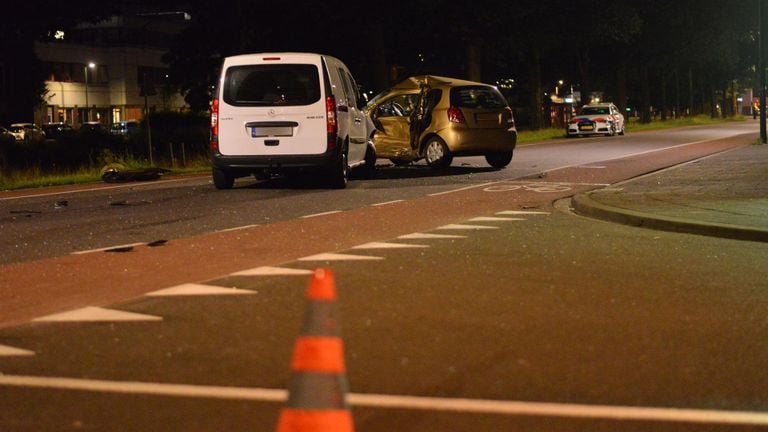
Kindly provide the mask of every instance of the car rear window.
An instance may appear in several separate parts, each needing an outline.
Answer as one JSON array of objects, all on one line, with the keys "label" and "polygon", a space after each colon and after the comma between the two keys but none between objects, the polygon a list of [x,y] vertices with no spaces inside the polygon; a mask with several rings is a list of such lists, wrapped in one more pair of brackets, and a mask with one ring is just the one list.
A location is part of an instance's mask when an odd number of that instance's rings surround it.
[{"label": "car rear window", "polygon": [[314,65],[308,64],[271,64],[267,65],[258,65],[236,66],[228,68],[224,81],[223,94],[223,100],[228,104],[238,106],[296,106],[313,104],[320,99],[320,88],[318,68]]},{"label": "car rear window", "polygon": [[496,109],[505,108],[508,104],[501,94],[497,90],[492,87],[482,86],[465,86],[452,88],[450,95],[451,105],[460,108],[485,109]]}]

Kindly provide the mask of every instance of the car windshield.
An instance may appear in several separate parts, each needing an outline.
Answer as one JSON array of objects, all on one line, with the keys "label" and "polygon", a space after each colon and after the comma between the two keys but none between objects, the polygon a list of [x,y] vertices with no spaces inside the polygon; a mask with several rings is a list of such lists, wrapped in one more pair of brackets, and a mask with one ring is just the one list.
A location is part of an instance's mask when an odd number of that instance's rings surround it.
[{"label": "car windshield", "polygon": [[305,64],[280,64],[278,65],[251,65],[230,67],[227,71],[224,83],[223,99],[228,104],[238,106],[296,106],[313,104],[320,99],[320,87],[318,70],[315,65]]},{"label": "car windshield", "polygon": [[588,115],[605,114],[609,114],[609,108],[607,107],[583,107],[580,113],[582,115]]}]

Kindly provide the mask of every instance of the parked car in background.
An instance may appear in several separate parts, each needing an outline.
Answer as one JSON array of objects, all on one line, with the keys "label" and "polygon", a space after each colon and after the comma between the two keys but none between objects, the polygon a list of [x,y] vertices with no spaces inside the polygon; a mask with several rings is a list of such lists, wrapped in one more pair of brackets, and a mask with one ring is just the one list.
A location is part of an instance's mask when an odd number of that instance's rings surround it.
[{"label": "parked car in background", "polygon": [[122,136],[126,137],[140,131],[140,122],[136,120],[126,120],[113,123],[110,129],[110,133],[114,135]]},{"label": "parked car in background", "polygon": [[42,141],[45,137],[45,133],[33,123],[15,123],[10,125],[10,131],[17,141],[22,141],[26,142],[35,141]]},{"label": "parked car in background", "polygon": [[75,131],[72,126],[67,123],[61,122],[52,123],[44,124],[41,128],[45,134],[46,138],[53,139],[58,139],[66,136],[70,136],[74,135]]},{"label": "parked car in background", "polygon": [[365,111],[375,128],[371,136],[379,158],[387,158],[397,165],[425,159],[428,165],[434,168],[444,168],[450,166],[454,156],[483,156],[492,167],[503,168],[511,162],[517,139],[517,132],[512,111],[505,99],[495,87],[487,84],[439,76],[424,75],[409,78],[373,98],[366,107]]},{"label": "parked car in background", "polygon": [[98,121],[91,121],[87,122],[83,122],[80,126],[79,131],[82,132],[108,133],[108,129],[106,125]]},{"label": "parked car in background", "polygon": [[608,136],[612,136],[616,134],[625,135],[625,118],[616,105],[612,103],[600,103],[582,106],[577,115],[570,120],[566,128],[566,135],[570,137],[600,134]]}]

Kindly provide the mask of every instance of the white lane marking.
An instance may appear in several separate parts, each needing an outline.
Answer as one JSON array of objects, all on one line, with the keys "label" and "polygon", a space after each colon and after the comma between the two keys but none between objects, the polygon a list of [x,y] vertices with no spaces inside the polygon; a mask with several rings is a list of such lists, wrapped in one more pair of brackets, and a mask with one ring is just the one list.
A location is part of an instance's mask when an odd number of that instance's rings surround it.
[{"label": "white lane marking", "polygon": [[522,218],[516,218],[494,217],[476,217],[468,220],[471,222],[483,222],[506,221],[523,221],[527,219]]},{"label": "white lane marking", "polygon": [[503,211],[495,213],[498,215],[549,215],[550,213],[551,212],[537,211]]},{"label": "white lane marking", "polygon": [[607,166],[597,165],[581,165],[576,167],[576,168],[593,169],[605,169],[606,167]]},{"label": "white lane marking", "polygon": [[498,227],[492,226],[475,225],[459,224],[450,224],[435,228],[435,229],[450,230],[472,230],[493,229],[498,229]]},{"label": "white lane marking", "polygon": [[[508,415],[548,416],[557,417],[709,424],[752,425],[768,425],[768,413],[755,411],[736,411],[676,408],[643,407],[576,404],[457,398],[449,398],[350,393],[346,397],[351,405],[381,408],[393,408],[430,411]],[[288,391],[281,389],[232,387],[233,386],[208,386],[127,381],[115,381],[54,377],[41,377],[14,375],[0,375],[0,385],[5,386],[72,390],[137,395],[154,395],[233,400],[249,400],[282,403],[287,400]]]},{"label": "white lane marking", "polygon": [[409,248],[428,248],[428,245],[414,244],[398,243],[376,242],[372,242],[359,245],[352,248],[353,249],[386,249]]},{"label": "white lane marking", "polygon": [[476,185],[468,186],[452,190],[446,191],[430,194],[427,195],[429,196],[436,196],[443,195],[466,190],[477,188],[494,184],[498,183],[500,182],[487,182],[489,183],[485,183]]},{"label": "white lane marking", "polygon": [[297,269],[277,267],[264,266],[233,273],[230,276],[279,276],[302,275],[311,275],[314,271],[305,269]]},{"label": "white lane marking", "polygon": [[84,308],[70,311],[37,318],[32,321],[39,322],[103,322],[126,321],[161,321],[162,317],[108,309],[97,307],[86,307]]},{"label": "white lane marking", "polygon": [[402,239],[450,239],[467,238],[467,236],[457,235],[440,234],[422,233],[411,233],[413,234],[402,235],[397,238]]},{"label": "white lane marking", "polygon": [[201,284],[188,283],[144,294],[148,296],[196,296],[219,295],[251,295],[256,293],[254,291]]},{"label": "white lane marking", "polygon": [[394,201],[390,201],[373,204],[370,206],[382,206],[402,202],[405,200],[392,200]]},{"label": "white lane marking", "polygon": [[357,260],[382,260],[382,257],[368,256],[346,254],[326,253],[319,254],[300,258],[299,257],[298,261],[334,261]]},{"label": "white lane marking", "polygon": [[259,226],[258,224],[250,224],[252,225],[248,225],[230,228],[219,230],[215,232],[219,233],[222,233],[247,229]]},{"label": "white lane marking", "polygon": [[13,347],[5,345],[0,345],[0,357],[9,356],[30,356],[35,355],[35,352],[28,350]]},{"label": "white lane marking", "polygon": [[122,248],[134,247],[146,244],[147,243],[139,242],[140,243],[135,243],[120,245],[111,246],[102,248],[73,252],[70,254],[75,255],[87,254],[91,253],[102,252],[113,249]]},{"label": "white lane marking", "polygon": [[[11,197],[4,197],[0,198],[0,201],[7,201],[28,198],[32,198],[52,196],[73,194],[80,193],[109,190],[115,189],[134,188],[138,186],[143,186],[143,184],[132,183],[123,185],[101,187],[75,190],[52,192],[49,193],[33,194]],[[189,181],[191,178],[179,178],[181,179],[163,180],[160,182],[154,182],[150,185],[160,185],[173,182]],[[145,184],[148,186],[151,184]]]},{"label": "white lane marking", "polygon": [[334,211],[330,211],[319,213],[301,216],[301,218],[310,218],[328,215],[332,214],[339,213],[342,211],[340,210],[332,210]]}]

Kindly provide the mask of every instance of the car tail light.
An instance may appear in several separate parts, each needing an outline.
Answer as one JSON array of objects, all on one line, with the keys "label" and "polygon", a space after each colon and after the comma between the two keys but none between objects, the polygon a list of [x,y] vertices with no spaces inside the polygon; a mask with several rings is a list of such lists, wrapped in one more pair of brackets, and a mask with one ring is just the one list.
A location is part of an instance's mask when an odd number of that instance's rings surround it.
[{"label": "car tail light", "polygon": [[466,121],[460,108],[451,106],[447,112],[449,121],[453,123],[466,124]]},{"label": "car tail light", "polygon": [[337,116],[336,104],[334,96],[326,96],[326,110],[328,149],[329,151],[334,149],[336,145],[337,135],[338,131]]},{"label": "car tail light", "polygon": [[514,124],[514,117],[512,109],[510,107],[506,107],[505,110],[508,114],[509,116],[507,120],[507,123],[510,124]]},{"label": "car tail light", "polygon": [[217,98],[213,98],[211,105],[211,138],[210,142],[211,150],[214,152],[218,151],[218,142],[219,124],[218,120],[219,112],[219,101]]}]

